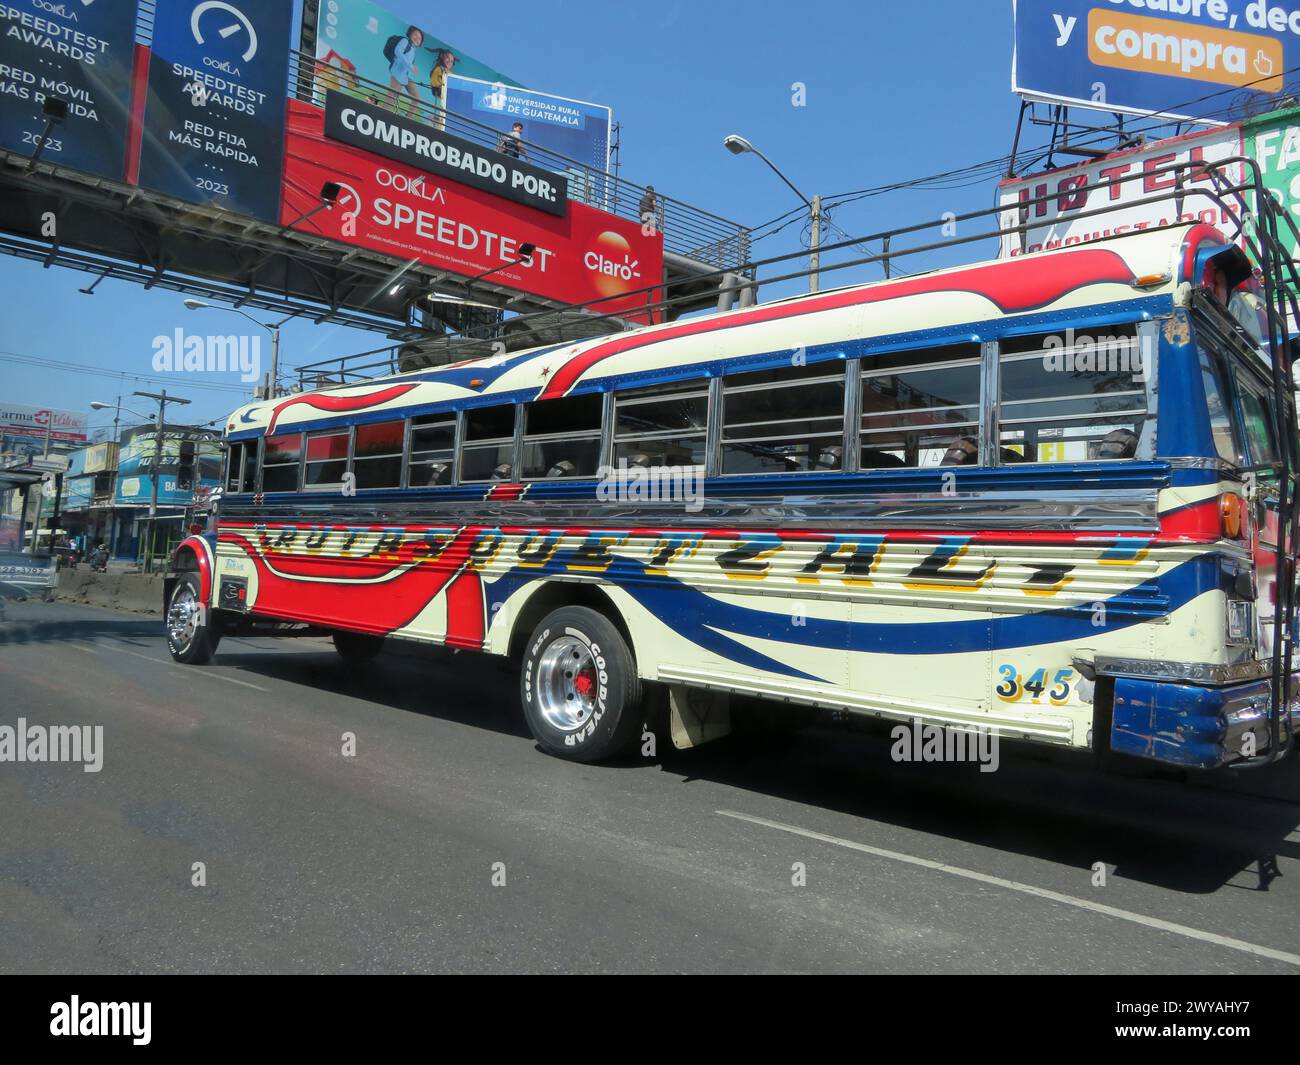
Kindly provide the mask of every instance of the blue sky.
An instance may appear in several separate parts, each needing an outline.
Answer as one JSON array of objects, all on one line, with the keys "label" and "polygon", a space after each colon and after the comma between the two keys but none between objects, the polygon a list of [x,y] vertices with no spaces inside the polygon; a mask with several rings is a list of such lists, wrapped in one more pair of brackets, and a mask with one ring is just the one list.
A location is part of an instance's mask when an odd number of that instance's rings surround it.
[{"label": "blue sky", "polygon": [[[1018,103],[1010,92],[1011,8],[1010,0],[914,0],[910,3],[674,0],[642,5],[577,0],[541,5],[513,0],[437,5],[409,0],[390,0],[385,5],[532,88],[610,104],[622,126],[622,176],[741,222],[758,225],[796,205],[793,195],[755,156],[731,156],[721,145],[726,133],[741,132],[773,159],[805,193],[836,193],[947,170],[1002,155],[1009,149]],[[0,271],[6,309],[0,322],[0,351],[87,364],[110,376],[0,361],[0,397],[13,402],[79,409],[137,388],[156,390],[159,382],[134,380],[128,375],[152,375],[153,338],[180,328],[239,332],[247,324],[233,315],[183,310],[182,295],[106,280],[91,298],[78,293],[94,276],[2,257]],[[908,190],[843,206],[834,221],[854,235],[991,205],[997,181],[986,178],[970,186],[944,191]],[[281,363],[288,366],[381,346],[383,335],[327,325],[293,324],[284,329]],[[194,400],[184,413],[195,423],[219,418],[249,396],[235,375],[178,374],[167,388]],[[770,256],[798,248],[798,225],[757,246]],[[877,270],[845,270],[829,276],[824,285],[873,279]],[[806,85],[806,107],[791,106],[794,82]],[[92,427],[112,423],[110,412],[92,416]]]}]

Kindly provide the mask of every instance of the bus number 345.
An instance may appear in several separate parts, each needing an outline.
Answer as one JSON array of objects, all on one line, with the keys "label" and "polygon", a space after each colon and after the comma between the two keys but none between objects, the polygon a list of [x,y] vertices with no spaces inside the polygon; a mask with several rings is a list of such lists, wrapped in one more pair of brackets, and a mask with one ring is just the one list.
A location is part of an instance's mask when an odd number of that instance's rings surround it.
[{"label": "bus number 345", "polygon": [[997,668],[1001,681],[994,690],[1000,700],[1010,703],[1020,702],[1028,695],[1031,702],[1040,703],[1045,699],[1053,705],[1063,705],[1069,701],[1074,677],[1074,670],[1067,668],[1058,669],[1049,676],[1049,667],[1040,667],[1025,675],[1020,672],[1014,664],[1003,664]]}]

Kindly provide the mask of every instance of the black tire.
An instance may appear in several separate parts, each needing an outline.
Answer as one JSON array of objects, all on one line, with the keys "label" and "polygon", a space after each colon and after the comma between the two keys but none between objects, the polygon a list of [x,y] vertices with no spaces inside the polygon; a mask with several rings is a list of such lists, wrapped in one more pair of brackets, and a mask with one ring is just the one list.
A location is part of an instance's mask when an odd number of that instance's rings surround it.
[{"label": "black tire", "polygon": [[[603,615],[587,607],[565,607],[552,612],[535,628],[526,646],[521,669],[521,700],[529,730],[544,751],[567,760],[588,763],[614,758],[626,752],[640,736],[642,690],[632,654],[618,629]],[[564,670],[571,657],[578,674]],[[569,715],[567,723],[556,720],[560,715]]]},{"label": "black tire", "polygon": [[201,600],[199,576],[194,573],[184,573],[179,576],[172,590],[165,619],[165,628],[169,650],[174,660],[186,665],[202,665],[211,660],[219,645],[221,632],[214,624],[214,612],[210,609],[196,609],[205,607]]},{"label": "black tire", "polygon": [[381,652],[385,645],[385,637],[381,636],[347,631],[336,631],[333,635],[333,641],[337,652],[344,660],[352,662],[362,662],[371,660]]}]

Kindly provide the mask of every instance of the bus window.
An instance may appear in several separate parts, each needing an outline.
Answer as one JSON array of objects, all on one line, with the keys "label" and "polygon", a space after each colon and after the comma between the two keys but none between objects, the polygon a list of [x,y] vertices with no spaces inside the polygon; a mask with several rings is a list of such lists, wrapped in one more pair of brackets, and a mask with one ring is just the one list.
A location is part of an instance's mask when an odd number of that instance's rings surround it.
[{"label": "bus window", "polygon": [[1254,467],[1275,463],[1278,458],[1273,421],[1266,398],[1253,383],[1247,383],[1244,373],[1238,373],[1238,379],[1243,417],[1243,426],[1250,453],[1250,462]]},{"label": "bus window", "polygon": [[226,461],[227,471],[225,481],[225,493],[234,494],[241,491],[241,478],[244,467],[245,444],[237,443],[229,446]]},{"label": "bus window", "polygon": [[861,470],[977,463],[981,376],[979,345],[962,345],[921,352],[913,351],[865,357],[862,363],[861,396]]},{"label": "bus window", "polygon": [[302,433],[294,433],[265,438],[261,492],[298,491],[298,470],[302,452]]},{"label": "bus window", "polygon": [[524,479],[578,477],[594,477],[600,462],[600,451],[603,396],[599,394],[589,394],[528,404],[524,409],[525,424],[522,457],[522,475]]},{"label": "bus window", "polygon": [[304,490],[310,487],[331,487],[341,485],[347,468],[349,431],[344,430],[307,434],[306,457],[303,481]]},{"label": "bus window", "polygon": [[734,375],[723,380],[722,474],[797,472],[842,469],[844,426],[844,366],[836,362],[817,365]]},{"label": "bus window", "polygon": [[460,481],[465,482],[495,480],[512,480],[514,476],[514,429],[517,409],[512,405],[468,410],[464,413],[464,441],[460,461]]},{"label": "bus window", "polygon": [[707,436],[708,389],[693,384],[688,386],[672,386],[617,395],[615,401],[614,464],[640,468],[704,466],[706,462]]},{"label": "bus window", "polygon": [[1147,415],[1146,380],[1139,352],[1140,341],[1132,326],[1113,328],[1111,336],[1079,338],[1073,346],[1061,346],[1058,335],[1016,339],[1003,344],[1000,359],[1001,395],[999,437],[1001,462],[1061,463],[1135,458]]},{"label": "bus window", "polygon": [[244,446],[243,471],[240,491],[247,493],[255,490],[257,473],[258,445],[256,440],[248,440]]},{"label": "bus window", "polygon": [[451,484],[452,480],[456,418],[454,414],[436,414],[412,419],[411,428],[410,458],[408,466],[407,483],[409,487],[420,487]]},{"label": "bus window", "polygon": [[1232,403],[1226,368],[1222,359],[1203,344],[1199,348],[1200,366],[1212,436],[1216,450],[1220,458],[1233,465],[1245,465],[1241,448],[1237,442],[1232,413]]},{"label": "bus window", "polygon": [[405,443],[405,420],[356,426],[353,450],[353,469],[356,489],[399,487],[401,480],[402,459]]}]

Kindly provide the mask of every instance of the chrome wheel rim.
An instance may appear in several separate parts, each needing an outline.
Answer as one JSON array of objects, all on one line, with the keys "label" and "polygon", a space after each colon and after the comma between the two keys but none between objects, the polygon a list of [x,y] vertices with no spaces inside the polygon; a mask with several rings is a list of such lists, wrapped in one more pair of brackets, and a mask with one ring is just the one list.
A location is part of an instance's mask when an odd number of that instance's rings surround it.
[{"label": "chrome wheel rim", "polygon": [[571,636],[561,636],[547,646],[538,663],[537,690],[538,708],[542,716],[551,727],[563,732],[573,732],[585,726],[595,712],[599,679],[596,663],[588,644]]},{"label": "chrome wheel rim", "polygon": [[173,644],[183,651],[187,649],[193,640],[198,624],[198,606],[197,599],[190,585],[182,584],[173,596],[168,612],[167,621],[169,636]]}]

